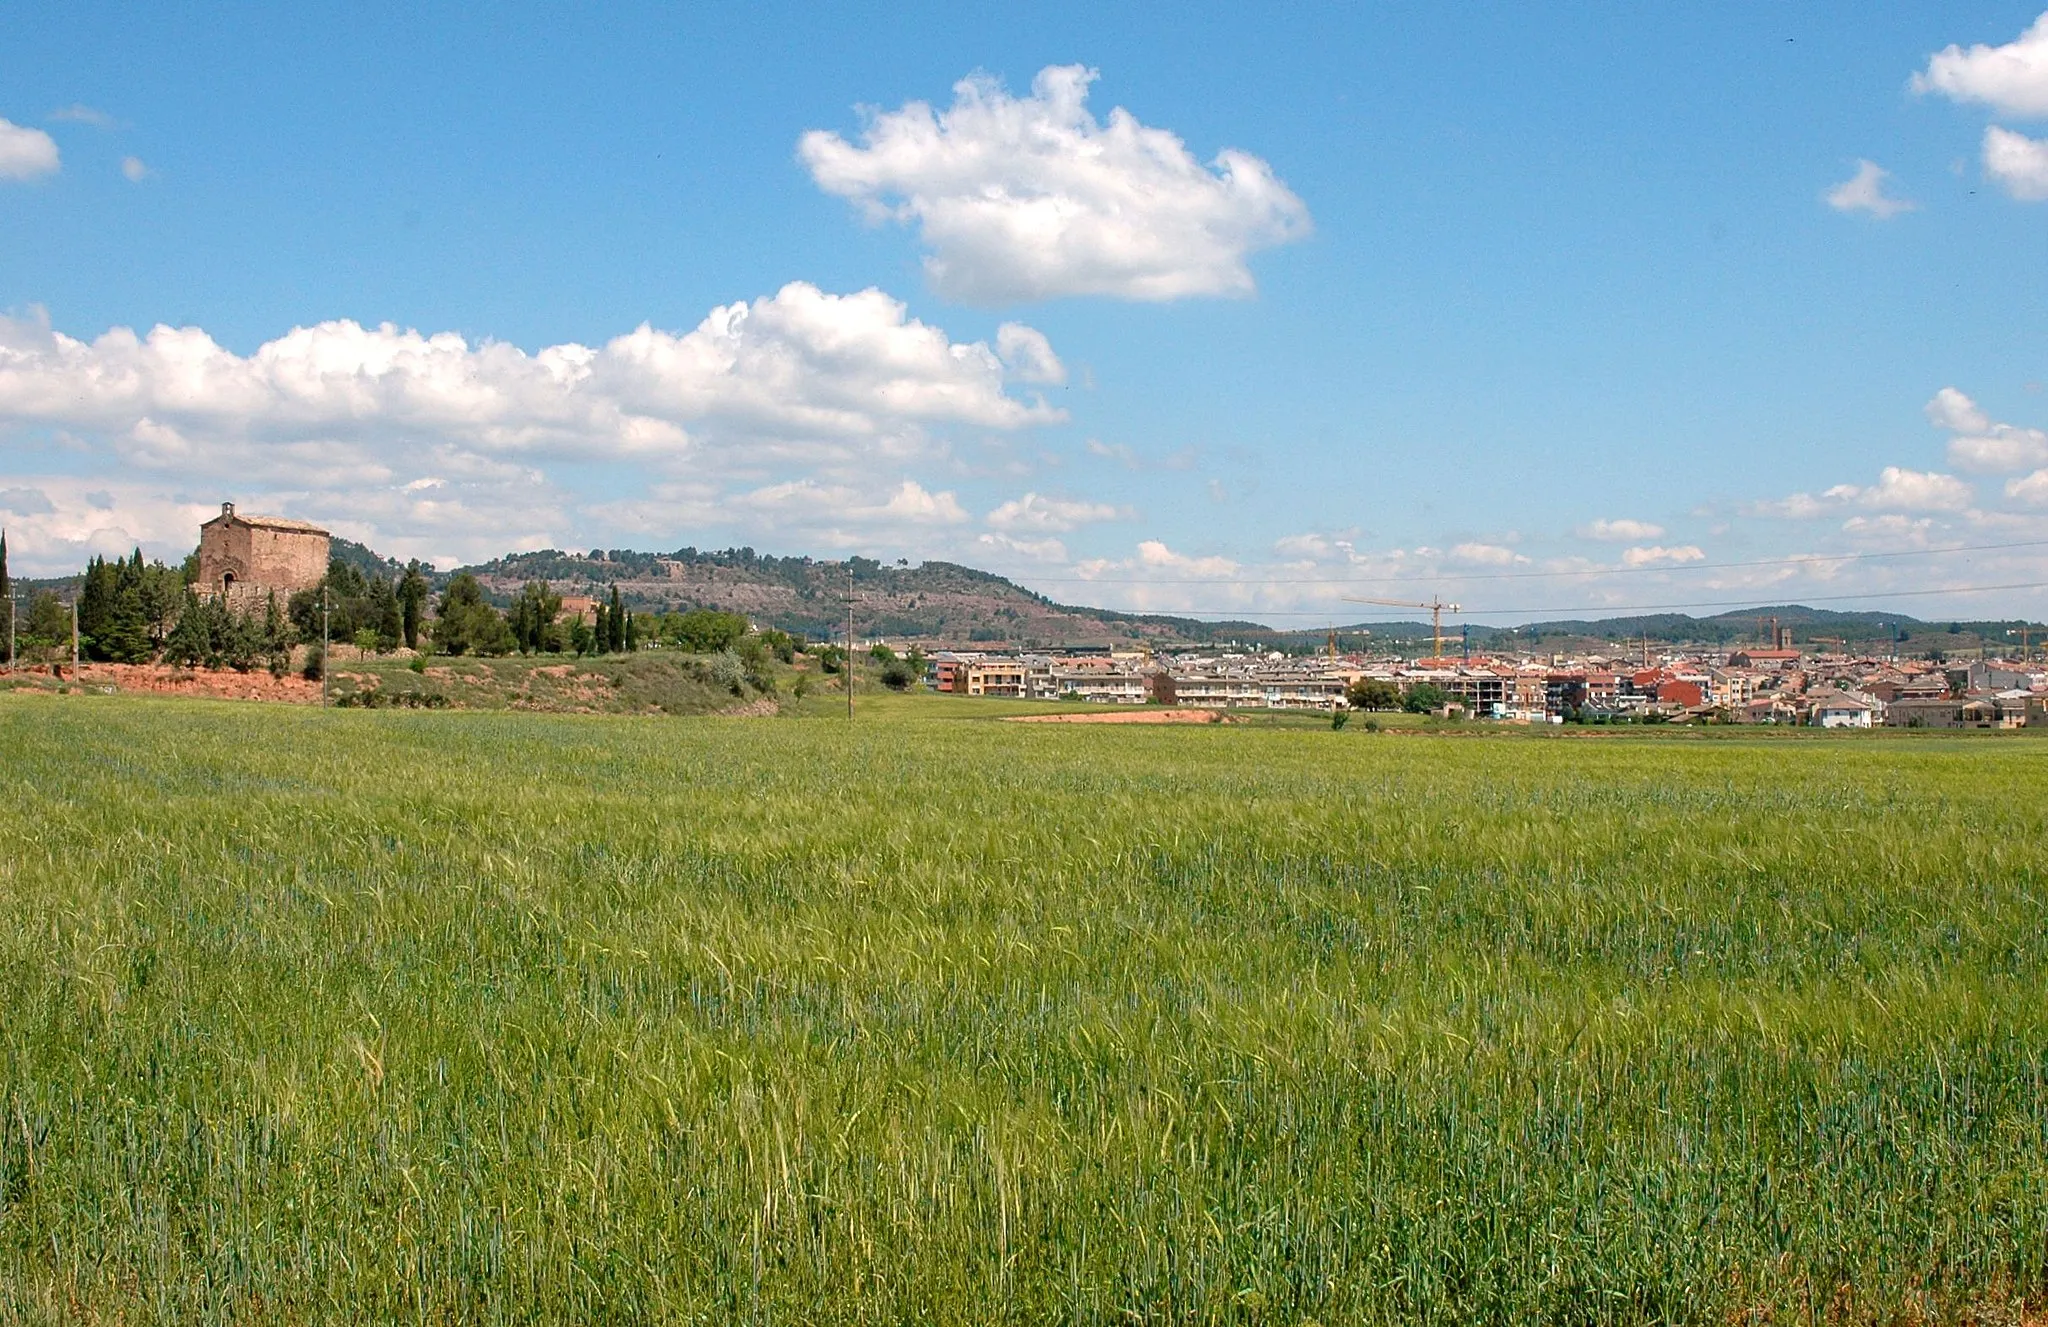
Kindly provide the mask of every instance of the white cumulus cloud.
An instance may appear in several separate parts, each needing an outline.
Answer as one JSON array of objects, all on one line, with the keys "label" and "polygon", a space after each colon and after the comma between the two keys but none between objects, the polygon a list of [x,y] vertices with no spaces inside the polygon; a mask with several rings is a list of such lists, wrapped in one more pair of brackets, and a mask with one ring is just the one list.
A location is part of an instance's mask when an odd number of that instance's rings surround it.
[{"label": "white cumulus cloud", "polygon": [[1977,102],[2001,113],[2023,117],[2048,117],[2048,13],[2042,14],[2014,41],[1996,46],[1977,44],[1964,48],[1954,43],[1932,56],[1925,69],[1912,76],[1911,87],[1919,93],[1935,92],[1960,102]]},{"label": "white cumulus cloud", "polygon": [[1160,302],[1189,296],[1249,294],[1255,287],[1245,259],[1255,250],[1301,238],[1312,230],[1308,210],[1261,158],[1226,148],[1206,167],[1170,131],[1146,126],[1121,107],[1099,122],[1086,106],[1095,71],[1076,65],[1045,68],[1026,97],[1012,96],[993,78],[977,74],[956,84],[954,104],[939,113],[922,101],[870,115],[857,145],[828,130],[807,132],[798,151],[820,188],[854,202],[872,219],[915,224],[928,251],[925,267],[935,287],[947,297],[986,304],[1084,294]]},{"label": "white cumulus cloud", "polygon": [[997,328],[997,353],[1015,379],[1027,383],[1057,385],[1065,383],[1067,376],[1066,369],[1043,333],[1022,323],[1006,322]]},{"label": "white cumulus cloud", "polygon": [[1068,554],[1064,543],[1056,537],[1047,537],[1038,539],[1020,538],[998,533],[985,533],[977,537],[977,547],[1001,557],[1021,557],[1032,561],[1051,564],[1065,562]]},{"label": "white cumulus cloud", "polygon": [[1916,208],[1918,204],[1887,195],[1884,187],[1891,173],[1867,159],[1861,159],[1853,177],[1827,190],[1824,198],[1828,205],[1838,211],[1849,212],[1861,211],[1882,220]]},{"label": "white cumulus cloud", "polygon": [[1839,485],[1829,489],[1821,496],[1825,499],[1881,511],[1963,511],[1971,505],[1974,493],[1969,484],[1951,475],[1887,466],[1880,473],[1878,484],[1869,486]]},{"label": "white cumulus cloud", "polygon": [[2021,477],[2010,480],[2003,486],[2006,498],[2030,507],[2048,507],[2048,468],[2043,468]]},{"label": "white cumulus cloud", "polygon": [[1664,527],[1648,522],[1625,518],[1597,519],[1575,531],[1582,538],[1605,542],[1626,542],[1657,539],[1665,533]]},{"label": "white cumulus cloud", "polygon": [[1449,560],[1455,563],[1480,566],[1503,566],[1529,562],[1528,558],[1515,552],[1512,548],[1480,542],[1463,542],[1453,545],[1449,552]]},{"label": "white cumulus cloud", "polygon": [[60,153],[54,140],[43,130],[21,126],[0,117],[0,179],[31,180],[57,172],[61,164]]},{"label": "white cumulus cloud", "polygon": [[131,155],[123,158],[120,166],[123,176],[132,183],[138,183],[147,178],[154,172],[138,157]]},{"label": "white cumulus cloud", "polygon": [[879,495],[865,493],[853,485],[826,485],[807,478],[763,487],[725,499],[732,505],[753,511],[815,518],[828,517],[834,521],[859,525],[955,525],[971,519],[951,491],[931,492],[913,480],[905,479],[892,491]]},{"label": "white cumulus cloud", "polygon": [[1834,485],[1820,494],[1796,493],[1786,498],[1749,504],[1746,510],[1753,515],[1800,520],[1820,518],[1851,508],[1880,511],[1925,511],[1958,512],[1970,509],[1975,493],[1969,484],[1953,475],[1888,466],[1881,471],[1877,484],[1865,486],[1849,484]]},{"label": "white cumulus cloud", "polygon": [[1630,547],[1622,552],[1622,563],[1630,567],[1654,565],[1662,563],[1680,564],[1701,561],[1705,558],[1704,551],[1697,546],[1689,545],[1669,547],[1655,545]]},{"label": "white cumulus cloud", "polygon": [[2048,198],[2048,143],[1995,125],[1987,127],[1983,143],[1983,161],[1987,175],[2001,184],[2014,198],[2024,201],[2040,201]]},{"label": "white cumulus cloud", "polygon": [[1973,473],[2010,473],[2048,464],[2048,432],[1991,420],[1971,398],[1954,387],[1944,387],[1925,407],[1928,419],[1937,427],[1952,434],[1947,447],[1950,463]]},{"label": "white cumulus cloud", "polygon": [[988,513],[987,524],[998,530],[1066,532],[1086,524],[1126,519],[1132,514],[1108,504],[1043,496],[1034,492],[1027,492],[1019,498],[1006,501]]}]

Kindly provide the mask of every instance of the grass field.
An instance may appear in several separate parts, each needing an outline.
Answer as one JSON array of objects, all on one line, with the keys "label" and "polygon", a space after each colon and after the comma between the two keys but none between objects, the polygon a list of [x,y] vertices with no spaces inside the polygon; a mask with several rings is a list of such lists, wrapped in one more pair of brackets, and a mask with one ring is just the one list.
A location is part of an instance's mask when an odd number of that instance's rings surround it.
[{"label": "grass field", "polygon": [[2014,738],[1657,733],[1471,739],[1304,728],[1096,728],[967,722],[963,705],[879,699],[853,728],[819,718],[673,720],[303,709],[114,698],[0,697],[0,1322],[1637,1322],[2007,1320],[2048,1287],[2048,746]]}]

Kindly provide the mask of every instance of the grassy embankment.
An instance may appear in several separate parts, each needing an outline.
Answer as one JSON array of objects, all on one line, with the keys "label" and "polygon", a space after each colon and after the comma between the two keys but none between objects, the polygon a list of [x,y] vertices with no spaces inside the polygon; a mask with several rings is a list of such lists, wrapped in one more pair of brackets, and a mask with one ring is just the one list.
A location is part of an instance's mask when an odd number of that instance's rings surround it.
[{"label": "grassy embankment", "polygon": [[128,1321],[1594,1322],[1940,1318],[2040,1302],[2048,1244],[2048,745],[1995,738],[1630,735],[1449,741],[1299,728],[1104,729],[963,722],[961,703],[890,701],[863,723],[349,712],[100,698],[0,697],[0,1320]]}]

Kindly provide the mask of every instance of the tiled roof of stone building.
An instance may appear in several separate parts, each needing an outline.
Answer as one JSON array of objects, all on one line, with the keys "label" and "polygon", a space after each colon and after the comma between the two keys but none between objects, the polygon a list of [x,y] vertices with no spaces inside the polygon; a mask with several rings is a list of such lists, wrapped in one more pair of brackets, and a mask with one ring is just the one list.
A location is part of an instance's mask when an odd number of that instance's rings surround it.
[{"label": "tiled roof of stone building", "polygon": [[282,531],[329,535],[329,531],[315,524],[286,518],[262,515],[247,515],[235,511],[231,504],[224,504],[222,514],[203,524],[210,525],[230,519],[245,525]]}]

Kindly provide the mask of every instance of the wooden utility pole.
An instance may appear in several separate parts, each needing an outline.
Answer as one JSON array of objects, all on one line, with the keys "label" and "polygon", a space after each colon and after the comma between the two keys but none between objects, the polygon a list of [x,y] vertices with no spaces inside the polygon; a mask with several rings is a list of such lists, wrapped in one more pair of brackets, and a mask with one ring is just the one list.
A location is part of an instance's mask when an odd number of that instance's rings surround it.
[{"label": "wooden utility pole", "polygon": [[77,597],[75,595],[71,604],[72,646],[72,666],[75,674],[79,666],[80,657],[79,638],[78,611]]},{"label": "wooden utility pole", "polygon": [[321,679],[321,704],[324,709],[328,703],[328,678],[331,666],[329,639],[329,621],[328,588],[323,580],[321,605],[322,617]]},{"label": "wooden utility pole", "polygon": [[847,567],[847,603],[846,656],[843,662],[843,672],[847,697],[847,716],[850,722],[854,717],[854,662],[854,592],[853,571],[850,558]]}]

